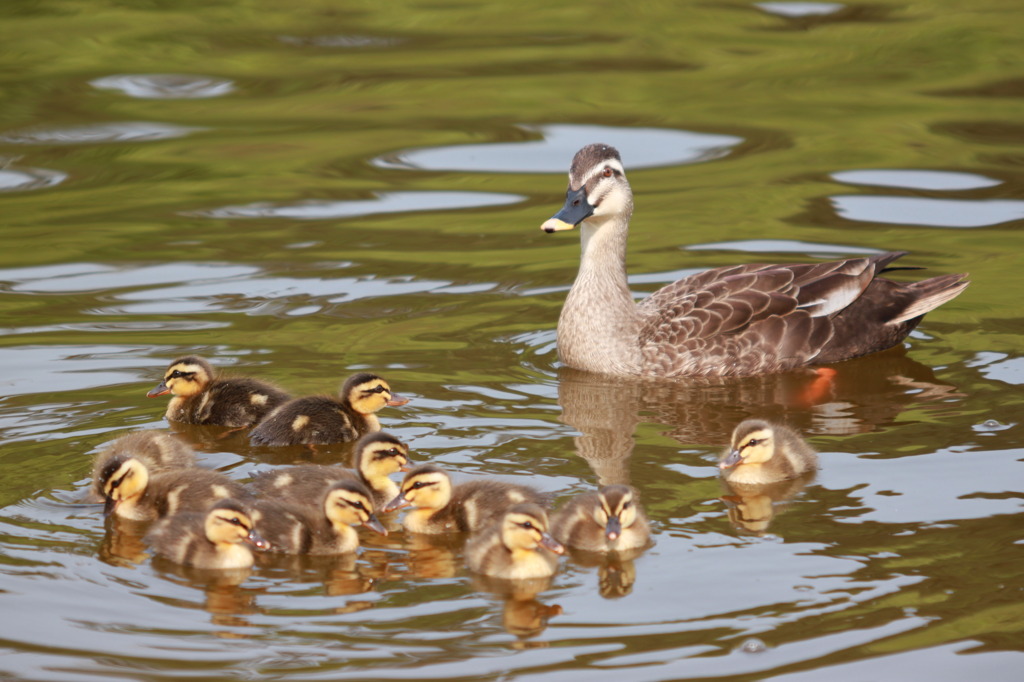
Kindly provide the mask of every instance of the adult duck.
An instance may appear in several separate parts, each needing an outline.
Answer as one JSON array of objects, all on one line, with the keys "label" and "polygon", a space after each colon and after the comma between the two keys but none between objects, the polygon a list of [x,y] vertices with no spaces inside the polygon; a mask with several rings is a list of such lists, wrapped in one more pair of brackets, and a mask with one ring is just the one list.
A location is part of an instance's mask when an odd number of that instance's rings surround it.
[{"label": "adult duck", "polygon": [[571,163],[565,206],[541,227],[546,233],[581,228],[582,253],[579,273],[567,297],[558,322],[557,343],[560,361],[570,367],[612,375],[653,377],[744,376],[781,372],[807,365],[833,363],[889,348],[901,342],[929,311],[959,295],[968,284],[965,274],[944,275],[904,285],[878,276],[906,251],[820,263],[780,265],[751,264],[716,268],[680,279],[636,303],[629,289],[625,269],[626,242],[634,201],[618,150],[603,144],[590,144],[579,151]]}]

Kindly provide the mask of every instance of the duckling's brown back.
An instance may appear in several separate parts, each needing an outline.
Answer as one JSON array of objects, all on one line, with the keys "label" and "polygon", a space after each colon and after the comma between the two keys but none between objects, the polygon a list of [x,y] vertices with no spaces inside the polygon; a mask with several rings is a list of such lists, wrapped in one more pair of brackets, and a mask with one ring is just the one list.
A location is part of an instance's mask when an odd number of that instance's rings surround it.
[{"label": "duckling's brown back", "polygon": [[325,444],[349,442],[358,438],[368,429],[365,421],[345,407],[338,399],[327,396],[309,396],[288,401],[269,414],[250,434],[252,444],[278,447],[282,446],[306,444]]},{"label": "duckling's brown back", "polygon": [[157,517],[165,517],[181,512],[201,511],[207,509],[218,500],[226,498],[247,499],[249,495],[244,486],[221,473],[212,470],[196,468],[192,469],[175,470],[153,475],[139,505],[153,509]]},{"label": "duckling's brown back", "polygon": [[511,507],[524,502],[530,502],[544,506],[547,500],[545,496],[535,489],[527,486],[491,480],[481,480],[462,483],[455,487],[450,504],[458,529],[464,532],[477,532],[499,518]]},{"label": "duckling's brown back", "polygon": [[277,407],[287,402],[291,397],[288,393],[268,383],[249,377],[231,377],[216,380],[210,385],[207,391],[183,402],[180,411],[185,418],[177,420],[185,423],[216,425],[236,428],[252,426],[258,423]]}]

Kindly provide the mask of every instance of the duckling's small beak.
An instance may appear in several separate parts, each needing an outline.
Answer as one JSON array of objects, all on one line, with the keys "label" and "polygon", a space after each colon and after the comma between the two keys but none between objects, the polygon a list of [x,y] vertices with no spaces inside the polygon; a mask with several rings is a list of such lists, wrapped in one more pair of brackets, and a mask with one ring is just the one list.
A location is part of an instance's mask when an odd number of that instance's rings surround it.
[{"label": "duckling's small beak", "polygon": [[620,535],[622,531],[621,520],[617,517],[609,517],[606,524],[605,529],[606,538],[610,541],[615,541]]},{"label": "duckling's small beak", "polygon": [[587,201],[586,189],[585,185],[575,190],[569,189],[566,195],[566,201],[562,209],[551,218],[541,225],[541,229],[548,233],[573,229],[594,212],[594,207]]},{"label": "duckling's small beak", "polygon": [[384,536],[388,536],[388,531],[378,519],[375,514],[371,514],[370,516],[362,525],[379,534]]},{"label": "duckling's small beak", "polygon": [[731,450],[725,458],[718,465],[720,470],[724,470],[729,469],[741,463],[742,458],[739,450]]},{"label": "duckling's small beak", "polygon": [[559,555],[564,554],[565,550],[565,547],[548,533],[541,533],[540,545]]},{"label": "duckling's small beak", "polygon": [[170,389],[165,382],[161,382],[161,383],[147,393],[147,397],[155,397],[163,395],[169,393]]},{"label": "duckling's small beak", "polygon": [[256,549],[260,551],[268,551],[271,547],[271,543],[262,537],[255,529],[251,529],[247,536],[245,537],[244,542],[251,545]]},{"label": "duckling's small beak", "polygon": [[113,513],[116,508],[117,504],[117,500],[111,497],[107,497],[105,501],[104,506],[104,516],[108,516]]},{"label": "duckling's small beak", "polygon": [[402,406],[408,403],[411,399],[395,394],[391,394],[391,398],[387,401],[386,405],[388,406],[395,407]]},{"label": "duckling's small beak", "polygon": [[406,461],[406,463],[402,464],[399,469],[400,472],[406,472],[411,471],[412,467],[410,462]]},{"label": "duckling's small beak", "polygon": [[382,512],[387,513],[409,506],[411,503],[404,496],[404,494],[400,493],[383,507]]}]

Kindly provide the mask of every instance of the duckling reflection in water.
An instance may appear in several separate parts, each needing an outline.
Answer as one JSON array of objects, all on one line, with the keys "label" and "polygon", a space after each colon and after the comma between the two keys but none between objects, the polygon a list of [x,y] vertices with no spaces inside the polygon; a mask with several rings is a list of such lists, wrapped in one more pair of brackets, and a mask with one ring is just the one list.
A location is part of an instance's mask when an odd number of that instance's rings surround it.
[{"label": "duckling reflection in water", "polygon": [[729,492],[721,498],[727,504],[728,516],[731,523],[738,528],[755,535],[764,535],[768,530],[775,517],[788,506],[785,503],[796,496],[810,483],[814,480],[815,472],[811,471],[796,478],[765,484],[736,484],[724,483]]},{"label": "duckling reflection in water", "polygon": [[402,483],[400,493],[384,507],[384,513],[410,506],[416,507],[403,518],[404,528],[416,533],[476,532],[484,528],[503,515],[505,511],[514,505],[526,502],[543,504],[544,496],[536,490],[527,486],[492,480],[475,480],[453,486],[449,476],[441,468],[431,464],[423,464],[408,473]]},{"label": "duckling reflection in water", "polygon": [[339,397],[325,396],[309,396],[291,400],[276,409],[257,425],[250,436],[252,444],[267,446],[312,445],[351,442],[368,433],[379,431],[381,427],[376,412],[386,406],[399,406],[409,403],[408,399],[393,393],[388,383],[377,375],[363,372],[353,375],[344,382]]},{"label": "duckling reflection in water", "polygon": [[814,450],[797,434],[786,427],[757,419],[750,419],[739,424],[733,431],[730,449],[723,454],[719,467],[725,480],[732,484],[763,484],[792,478],[818,468],[818,457]]},{"label": "duckling reflection in water", "polygon": [[232,499],[225,499],[217,502],[205,513],[179,513],[156,522],[146,538],[156,554],[176,563],[201,569],[239,569],[251,567],[254,561],[252,553],[246,544],[261,550],[269,549],[269,545],[255,529],[251,515],[240,503]]},{"label": "duckling reflection in water", "polygon": [[208,361],[198,356],[186,356],[174,360],[168,367],[160,384],[147,393],[147,397],[156,397],[170,393],[174,396],[168,405],[165,416],[168,420],[193,424],[245,428],[256,424],[275,408],[290,399],[290,395],[272,384],[249,377],[222,377],[217,375]]}]

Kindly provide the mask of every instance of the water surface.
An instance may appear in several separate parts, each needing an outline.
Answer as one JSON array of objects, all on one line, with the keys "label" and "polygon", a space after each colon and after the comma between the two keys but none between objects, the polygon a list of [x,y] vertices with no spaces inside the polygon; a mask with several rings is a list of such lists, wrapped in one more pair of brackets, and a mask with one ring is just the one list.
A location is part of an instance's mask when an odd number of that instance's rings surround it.
[{"label": "water surface", "polygon": [[[1019,276],[1024,193],[1019,10],[1001,2],[686,4],[648,6],[426,4],[244,3],[135,6],[72,2],[3,5],[0,106],[0,604],[0,676],[17,680],[175,679],[833,679],[1017,679],[1022,661],[1022,353]],[[365,535],[359,556],[317,560],[265,560],[248,575],[205,576],[149,557],[139,526],[108,521],[86,497],[93,455],[132,428],[163,428],[198,446],[200,462],[242,480],[257,470],[298,461],[345,461],[344,445],[317,452],[251,448],[243,435],[167,423],[164,399],[144,398],[171,358],[202,353],[227,372],[259,375],[298,393],[332,392],[356,369],[377,370],[412,402],[380,414],[385,428],[411,444],[415,461],[434,461],[464,480],[486,476],[535,485],[562,501],[606,481],[636,485],[654,528],[654,545],[638,557],[607,561],[574,555],[535,593],[512,594],[465,571],[460,541]],[[575,147],[593,140],[619,145],[637,199],[627,269],[638,297],[693,271],[739,262],[802,262],[906,249],[899,278],[968,271],[973,282],[963,295],[929,315],[903,348],[842,364],[824,393],[805,372],[725,383],[634,383],[574,372],[557,364],[554,325],[579,258],[576,234],[543,235],[537,227],[563,204],[566,172]],[[748,415],[778,419],[801,431],[821,453],[821,471],[755,495],[731,495],[717,480],[715,462],[733,427]]]}]

